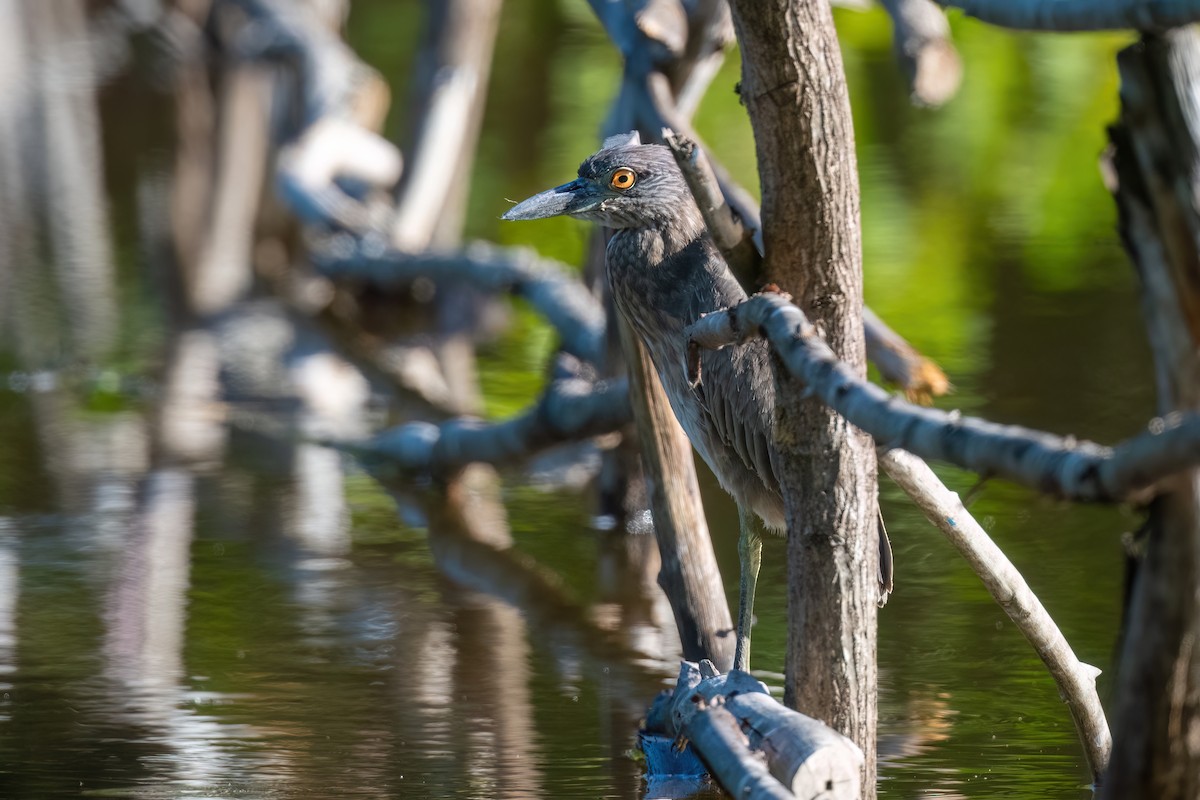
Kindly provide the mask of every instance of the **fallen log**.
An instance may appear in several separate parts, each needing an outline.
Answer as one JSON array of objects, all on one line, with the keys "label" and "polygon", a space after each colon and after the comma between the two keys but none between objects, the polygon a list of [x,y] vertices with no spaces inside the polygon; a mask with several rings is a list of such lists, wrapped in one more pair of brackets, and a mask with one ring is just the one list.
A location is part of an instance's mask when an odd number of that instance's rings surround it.
[{"label": "fallen log", "polygon": [[852,799],[860,797],[860,771],[865,756],[852,741],[821,722],[783,706],[769,694],[766,686],[742,670],[719,675],[710,662],[684,662],[674,692],[660,694],[647,716],[646,725],[638,737],[654,780],[666,777],[654,774],[653,769],[689,769],[694,762],[668,752],[680,741],[686,741],[684,752],[692,749],[720,785],[736,798],[803,798]]}]

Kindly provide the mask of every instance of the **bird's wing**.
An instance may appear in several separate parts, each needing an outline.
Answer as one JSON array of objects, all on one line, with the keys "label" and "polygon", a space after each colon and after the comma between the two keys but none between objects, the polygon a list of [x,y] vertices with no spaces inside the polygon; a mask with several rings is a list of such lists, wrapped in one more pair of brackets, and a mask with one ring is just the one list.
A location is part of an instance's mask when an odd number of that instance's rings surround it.
[{"label": "bird's wing", "polygon": [[779,493],[779,480],[770,439],[773,421],[775,391],[766,342],[755,340],[740,346],[728,347],[718,351],[704,351],[701,355],[701,400],[717,434],[725,445],[736,453],[747,469],[757,474],[769,489]]}]

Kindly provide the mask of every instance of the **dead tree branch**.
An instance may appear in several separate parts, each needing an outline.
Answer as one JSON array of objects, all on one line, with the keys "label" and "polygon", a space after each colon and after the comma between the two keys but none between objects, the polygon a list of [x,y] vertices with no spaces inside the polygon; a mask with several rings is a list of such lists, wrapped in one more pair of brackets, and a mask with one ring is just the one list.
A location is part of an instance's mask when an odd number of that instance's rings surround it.
[{"label": "dead tree branch", "polygon": [[907,451],[894,449],[880,455],[880,465],[923,513],[951,542],[980,578],[992,596],[1034,648],[1055,681],[1072,717],[1091,770],[1094,783],[1098,784],[1108,765],[1113,739],[1094,683],[1099,670],[1078,660],[1063,634],[1016,568],[963,505],[957,494],[947,489],[926,463]]},{"label": "dead tree branch", "polygon": [[1192,0],[935,0],[942,6],[960,9],[968,15],[997,26],[1025,30],[1068,32],[1130,29],[1152,32],[1159,32],[1200,21],[1200,4]]},{"label": "dead tree branch", "polygon": [[362,457],[374,461],[382,459],[402,472],[444,477],[471,463],[507,464],[518,461],[557,444],[576,441],[616,431],[631,420],[627,382],[623,380],[595,383],[580,376],[566,356],[560,358],[560,376],[553,380],[535,405],[517,417],[495,424],[472,418],[459,417],[440,424],[414,422],[385,431],[367,443],[338,445]]},{"label": "dead tree branch", "polygon": [[703,149],[692,139],[664,129],[663,134],[664,141],[671,150],[700,209],[710,233],[730,268],[743,286],[751,282],[760,274],[762,257],[754,238],[757,231],[745,225],[741,217],[729,203],[721,189],[712,165]]},{"label": "dead tree branch", "polygon": [[[759,294],[736,308],[707,316],[688,329],[689,348],[718,348],[760,336],[769,340],[792,374],[804,381],[808,390],[876,440],[881,447],[905,449],[923,458],[941,460],[984,475],[997,476],[1067,499],[1089,502],[1134,502],[1149,499],[1159,481],[1200,462],[1200,414],[1175,414],[1152,421],[1147,431],[1112,448],[1038,431],[911,405],[852,373],[822,341],[801,310],[779,294]],[[698,359],[692,356],[689,368],[698,381]]]},{"label": "dead tree branch", "polygon": [[957,91],[962,79],[962,63],[950,37],[950,28],[943,11],[930,0],[880,0],[893,20],[893,47],[897,58],[908,80],[913,101],[919,105],[937,107],[948,101]]},{"label": "dead tree branch", "polygon": [[368,241],[339,238],[328,248],[313,257],[318,270],[329,279],[359,281],[387,291],[408,284],[418,278],[465,283],[489,293],[507,292],[527,300],[559,333],[564,350],[588,362],[599,363],[605,350],[605,323],[603,307],[579,280],[569,273],[569,268],[524,248],[506,248],[480,241],[468,244],[460,251],[445,253],[429,251],[412,253],[375,245]]}]

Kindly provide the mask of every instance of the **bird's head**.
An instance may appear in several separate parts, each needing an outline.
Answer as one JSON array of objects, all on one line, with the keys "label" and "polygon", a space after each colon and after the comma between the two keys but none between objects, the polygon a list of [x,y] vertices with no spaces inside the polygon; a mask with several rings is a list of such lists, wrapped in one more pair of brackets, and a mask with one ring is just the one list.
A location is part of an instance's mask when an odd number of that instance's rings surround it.
[{"label": "bird's head", "polygon": [[533,196],[516,205],[503,215],[503,220],[528,220],[567,215],[599,223],[610,228],[639,228],[670,221],[685,213],[695,203],[670,151],[662,145],[643,145],[635,133],[606,139],[603,148],[582,162],[575,180]]}]

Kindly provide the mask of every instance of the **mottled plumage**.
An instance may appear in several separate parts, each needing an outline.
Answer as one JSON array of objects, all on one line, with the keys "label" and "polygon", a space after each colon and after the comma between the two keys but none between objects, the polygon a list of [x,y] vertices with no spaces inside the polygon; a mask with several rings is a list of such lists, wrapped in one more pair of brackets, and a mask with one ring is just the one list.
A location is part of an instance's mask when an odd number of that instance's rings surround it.
[{"label": "mottled plumage", "polygon": [[[761,341],[701,353],[702,385],[693,389],[687,378],[684,329],[707,313],[737,305],[747,298],[711,239],[701,215],[671,153],[661,145],[641,145],[625,137],[615,137],[580,166],[577,180],[524,201],[506,214],[505,219],[531,219],[567,213],[614,229],[607,250],[607,274],[617,308],[646,345],[674,412],[693,445],[742,510],[751,509],[770,529],[781,531],[786,527],[776,451],[771,445],[775,396],[766,343]],[[743,559],[742,604],[739,615],[738,667],[747,667],[750,611],[757,572],[757,540],[743,515],[741,551]],[[890,589],[890,549],[881,527],[881,563],[887,564],[880,583]],[[629,187],[617,188],[617,173],[631,170],[635,179]]]}]

